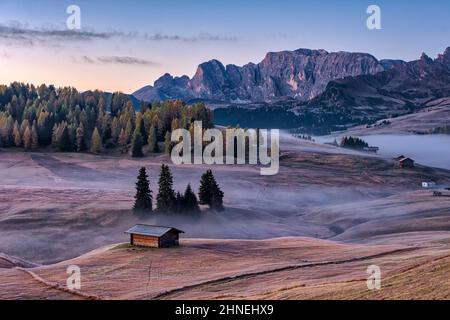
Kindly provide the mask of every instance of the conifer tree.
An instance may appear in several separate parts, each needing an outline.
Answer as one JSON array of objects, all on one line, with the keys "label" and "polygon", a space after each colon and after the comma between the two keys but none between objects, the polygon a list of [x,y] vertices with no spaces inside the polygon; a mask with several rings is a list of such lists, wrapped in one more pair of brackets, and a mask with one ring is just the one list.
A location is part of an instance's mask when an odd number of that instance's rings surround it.
[{"label": "conifer tree", "polygon": [[157,139],[156,128],[153,126],[151,126],[149,131],[148,144],[149,148],[149,152],[153,153],[157,153],[159,151],[158,148],[158,143]]},{"label": "conifer tree", "polygon": [[133,129],[131,119],[127,122],[127,124],[125,130],[126,140],[127,145],[130,142],[133,131]]},{"label": "conifer tree", "polygon": [[152,211],[152,192],[150,188],[150,184],[148,178],[145,167],[143,167],[139,170],[139,174],[137,178],[136,187],[135,202],[133,208],[134,212]]},{"label": "conifer tree", "polygon": [[68,129],[66,125],[64,125],[59,142],[59,147],[60,151],[64,152],[68,152],[72,151],[72,148],[69,133]]},{"label": "conifer tree", "polygon": [[196,213],[200,212],[200,210],[197,197],[193,191],[190,184],[188,184],[186,189],[182,198],[182,209],[189,213]]},{"label": "conifer tree", "polygon": [[11,146],[14,146],[14,134],[13,136],[14,130],[14,121],[11,115],[8,117],[9,121],[8,126],[9,142]]},{"label": "conifer tree", "polygon": [[116,142],[119,140],[120,132],[120,128],[121,130],[118,119],[117,117],[114,117],[111,124],[111,135],[114,141]]},{"label": "conifer tree", "polygon": [[29,121],[26,119],[24,119],[21,124],[20,127],[20,132],[23,137],[23,133],[24,134],[27,127],[29,127]]},{"label": "conifer tree", "polygon": [[84,129],[82,124],[80,124],[76,131],[76,144],[77,150],[78,152],[86,150],[86,144],[84,138]]},{"label": "conifer tree", "polygon": [[52,130],[52,142],[51,142],[54,147],[57,147],[59,144],[58,140],[59,138],[59,126],[55,123]]},{"label": "conifer tree", "polygon": [[102,146],[102,141],[99,132],[97,128],[95,128],[92,135],[91,142],[91,152],[97,154],[98,154],[101,152]]},{"label": "conifer tree", "polygon": [[29,126],[27,126],[24,132],[23,137],[24,148],[28,150],[31,149],[32,143],[31,131]]},{"label": "conifer tree", "polygon": [[148,140],[148,135],[145,129],[145,127],[142,113],[140,112],[138,112],[136,116],[136,121],[135,130],[139,130],[140,131],[143,142],[143,145],[145,145],[148,143],[147,138]]},{"label": "conifer tree", "polygon": [[143,143],[143,139],[140,131],[139,128],[136,128],[132,139],[132,157],[142,157],[143,155],[142,149]]},{"label": "conifer tree", "polygon": [[184,196],[178,191],[176,194],[174,203],[173,207],[173,211],[177,213],[182,212],[184,208]]},{"label": "conifer tree", "polygon": [[4,146],[9,146],[13,145],[14,141],[13,140],[13,136],[14,120],[12,116],[10,115],[9,115],[4,126],[3,125],[1,129],[4,131],[3,137],[4,135],[3,143],[6,145]]},{"label": "conifer tree", "polygon": [[19,126],[17,120],[14,125],[13,131],[13,135],[14,143],[16,147],[21,147],[22,145],[22,138],[20,132]]},{"label": "conifer tree", "polygon": [[224,194],[223,192],[215,181],[214,179],[213,184],[212,191],[212,195],[210,207],[212,209],[218,210],[220,211],[224,209],[223,204],[223,200]]},{"label": "conifer tree", "polygon": [[200,204],[207,205],[212,209],[223,210],[223,197],[224,195],[216,181],[214,176],[211,170],[207,170],[207,172],[202,175],[200,183],[199,194],[199,200]]},{"label": "conifer tree", "polygon": [[128,138],[124,129],[122,127],[119,137],[119,144],[123,147],[125,147],[126,146],[128,142]]},{"label": "conifer tree", "polygon": [[200,204],[205,205],[210,205],[212,201],[211,185],[212,183],[212,171],[210,170],[206,170],[208,171],[201,176],[199,191],[198,196],[199,194],[199,200]]},{"label": "conifer tree", "polygon": [[168,131],[167,130],[165,137],[164,145],[166,154],[170,154],[172,149],[171,133]]},{"label": "conifer tree", "polygon": [[167,165],[163,164],[161,168],[158,185],[159,185],[159,189],[157,197],[157,210],[160,212],[167,212],[171,211],[174,207],[175,197],[175,193],[173,189],[173,178],[169,168]]},{"label": "conifer tree", "polygon": [[33,124],[31,134],[32,141],[31,148],[33,149],[37,149],[39,146],[39,137],[37,131],[36,126],[37,125]]}]

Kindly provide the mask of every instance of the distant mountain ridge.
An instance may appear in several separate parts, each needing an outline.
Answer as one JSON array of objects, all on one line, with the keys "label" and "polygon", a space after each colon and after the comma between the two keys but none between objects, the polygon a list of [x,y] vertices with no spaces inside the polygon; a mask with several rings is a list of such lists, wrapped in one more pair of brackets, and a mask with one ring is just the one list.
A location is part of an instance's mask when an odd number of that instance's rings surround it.
[{"label": "distant mountain ridge", "polygon": [[[381,60],[384,70],[375,74],[366,74],[338,79],[329,81],[324,91],[309,101],[289,100],[233,106],[230,104],[214,110],[215,121],[221,125],[238,124],[248,127],[302,128],[306,132],[328,132],[334,130],[339,130],[358,125],[372,125],[376,121],[436,108],[450,108],[450,46],[434,60],[424,54],[417,60],[406,62],[399,60]],[[412,133],[416,130],[413,121],[409,129]]]},{"label": "distant mountain ridge", "polygon": [[428,107],[450,107],[450,46],[434,60],[424,53],[419,59],[408,62],[400,60],[378,60],[370,54],[342,52],[330,53],[326,51],[303,49],[267,54],[263,61],[258,64],[250,63],[241,67],[231,65],[225,66],[215,59],[200,65],[192,79],[186,76],[176,77],[166,74],[155,82],[154,86],[144,87],[133,94],[137,99],[151,102],[169,99],[181,99],[190,102],[204,101],[208,106],[214,109],[214,117],[217,124],[225,125],[238,123],[246,127],[302,128],[306,130],[324,132],[344,129],[356,125],[371,124],[379,120],[417,112]]},{"label": "distant mountain ridge", "polygon": [[429,106],[436,106],[445,102],[450,96],[450,46],[434,60],[423,53],[420,59],[408,62],[395,62],[385,63],[385,71],[372,75],[363,75],[330,81],[323,93],[301,106],[303,110],[319,109],[317,110],[345,109],[356,117],[366,117],[373,115],[380,117],[384,116],[388,117],[416,111]]},{"label": "distant mountain ridge", "polygon": [[156,81],[153,86],[145,86],[132,94],[139,100],[153,102],[171,99],[181,99],[185,100],[198,99],[214,100],[231,103],[243,103],[266,102],[291,98],[301,101],[307,101],[319,95],[323,92],[330,81],[352,76],[375,74],[405,62],[393,60],[385,60],[379,61],[371,55],[366,53],[334,52],[330,53],[324,50],[299,49],[294,51],[270,52],[259,64],[249,63],[241,67],[232,64],[225,66],[218,60],[212,60],[199,65],[195,74],[191,80],[188,76],[174,77],[169,74],[164,75]]}]

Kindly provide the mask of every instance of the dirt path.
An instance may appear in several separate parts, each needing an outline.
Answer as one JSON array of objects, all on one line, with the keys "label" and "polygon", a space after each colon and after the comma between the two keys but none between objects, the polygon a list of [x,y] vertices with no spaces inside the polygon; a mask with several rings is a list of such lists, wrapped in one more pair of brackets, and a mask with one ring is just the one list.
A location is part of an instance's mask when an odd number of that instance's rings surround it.
[{"label": "dirt path", "polygon": [[204,286],[217,285],[228,282],[246,279],[257,276],[286,271],[321,266],[345,264],[383,257],[389,255],[410,252],[419,249],[418,247],[413,247],[409,248],[405,248],[393,250],[376,254],[348,259],[343,260],[327,261],[290,265],[282,267],[266,270],[253,272],[220,278],[185,286],[169,290],[158,294],[152,297],[151,299],[167,299],[172,295],[191,290],[200,288]]},{"label": "dirt path", "polygon": [[30,270],[19,267],[17,267],[14,269],[22,272],[30,276],[30,277],[41,285],[44,285],[48,289],[52,289],[57,290],[64,293],[67,293],[74,296],[75,297],[88,300],[102,300],[102,298],[98,296],[85,293],[81,291],[77,291],[73,290],[70,289],[65,286],[46,280],[32,271]]}]

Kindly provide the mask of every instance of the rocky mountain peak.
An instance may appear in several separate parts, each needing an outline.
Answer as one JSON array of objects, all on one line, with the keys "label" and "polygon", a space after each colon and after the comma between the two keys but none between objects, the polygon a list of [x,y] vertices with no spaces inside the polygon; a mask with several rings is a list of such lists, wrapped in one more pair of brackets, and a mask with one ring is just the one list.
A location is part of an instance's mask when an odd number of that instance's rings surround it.
[{"label": "rocky mountain peak", "polygon": [[450,47],[447,47],[442,55],[442,56],[446,57],[450,57]]},{"label": "rocky mountain peak", "polygon": [[446,64],[449,68],[450,66],[450,47],[447,47],[443,54],[440,54],[436,60],[444,64]]},{"label": "rocky mountain peak", "polygon": [[425,52],[423,52],[420,58],[420,61],[427,63],[431,63],[433,62],[433,58],[432,60]]},{"label": "rocky mountain peak", "polygon": [[165,73],[165,74],[155,81],[154,86],[157,87],[161,87],[172,84],[174,79],[169,73]]},{"label": "rocky mountain peak", "polygon": [[257,102],[270,101],[288,98],[293,98],[304,101],[308,100],[322,93],[330,81],[347,77],[368,74],[374,74],[384,70],[384,66],[370,54],[345,52],[335,52],[330,53],[323,49],[315,50],[301,48],[293,51],[269,52],[259,64],[249,63],[241,67],[234,65],[225,66],[219,61],[214,59],[199,65],[195,74],[192,79],[186,77],[174,78],[170,75],[166,74],[156,81],[154,86],[144,90],[139,90],[135,94],[138,99],[153,97],[169,97],[189,100],[195,98],[218,100],[226,102]]}]

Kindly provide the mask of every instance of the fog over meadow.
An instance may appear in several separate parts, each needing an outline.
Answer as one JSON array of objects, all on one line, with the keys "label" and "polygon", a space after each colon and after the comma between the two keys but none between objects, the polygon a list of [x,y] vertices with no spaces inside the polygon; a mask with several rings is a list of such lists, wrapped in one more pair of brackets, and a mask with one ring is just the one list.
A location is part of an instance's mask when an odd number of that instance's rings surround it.
[{"label": "fog over meadow", "polygon": [[[441,168],[450,170],[450,135],[435,134],[431,135],[396,134],[378,134],[376,135],[364,135],[360,137],[372,146],[376,146],[380,148],[378,154],[382,156],[391,158],[403,155],[414,159],[417,163],[428,166]],[[314,137],[317,142],[332,142],[335,140],[340,141],[341,135],[334,135]]]},{"label": "fog over meadow", "polygon": [[[282,160],[279,174],[272,176],[261,176],[257,165],[221,166],[189,165],[175,166],[170,164],[176,191],[183,191],[189,182],[198,191],[200,176],[210,167],[225,194],[224,202],[226,209],[221,212],[204,212],[201,216],[189,217],[181,215],[136,215],[131,212],[137,171],[142,165],[148,169],[154,198],[156,198],[158,176],[161,164],[169,160],[165,157],[149,157],[139,160],[109,156],[96,156],[80,154],[4,153],[0,159],[0,173],[2,177],[0,185],[0,251],[40,263],[51,263],[74,257],[104,245],[129,241],[124,232],[136,223],[143,223],[178,227],[186,232],[182,237],[195,238],[240,239],[263,239],[287,236],[302,236],[331,239],[342,234],[341,240],[351,241],[353,232],[359,236],[365,233],[364,224],[381,212],[389,212],[393,218],[409,212],[415,212],[415,208],[402,209],[406,202],[396,195],[406,187],[388,175],[382,185],[379,178],[371,179],[370,170],[376,175],[392,165],[375,162],[375,168],[371,170],[367,161],[353,163],[358,152],[320,145],[281,135],[281,152],[305,158],[298,160]],[[422,176],[417,176],[412,184],[405,186],[411,190],[419,188],[419,182]],[[362,230],[345,233],[346,229],[360,225]],[[366,155],[376,161],[380,156]],[[427,209],[428,204],[418,211]]]}]

